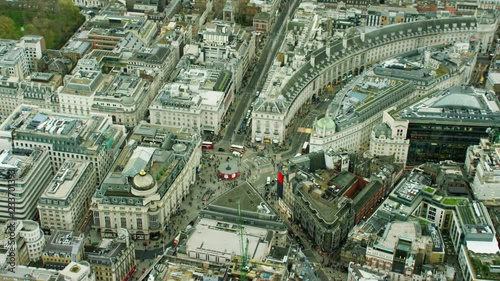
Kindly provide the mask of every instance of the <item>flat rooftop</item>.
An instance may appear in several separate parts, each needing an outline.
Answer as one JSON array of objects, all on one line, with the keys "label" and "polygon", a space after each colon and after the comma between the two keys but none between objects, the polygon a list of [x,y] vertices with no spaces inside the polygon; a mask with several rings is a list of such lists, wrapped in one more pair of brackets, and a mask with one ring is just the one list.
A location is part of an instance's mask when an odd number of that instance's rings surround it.
[{"label": "flat rooftop", "polygon": [[12,169],[16,170],[15,178],[18,180],[22,179],[26,175],[27,175],[33,166],[37,164],[37,160],[42,153],[42,150],[38,149],[31,150],[25,149],[15,149],[13,150],[4,150],[0,152],[0,171],[2,171],[2,174],[0,174],[0,180],[8,180],[7,175],[7,171],[12,170]]},{"label": "flat rooftop", "polygon": [[422,231],[419,229],[417,229],[417,223],[409,222],[393,222],[388,225],[384,234],[381,238],[380,237],[375,245],[374,243],[374,247],[382,247],[386,249],[394,249],[400,237],[403,237],[415,241],[420,235],[419,231]]},{"label": "flat rooftop", "polygon": [[79,248],[83,247],[83,241],[84,235],[78,235],[72,231],[60,230],[56,230],[51,236],[45,247],[44,252],[50,253],[53,252],[64,252],[70,254],[74,251],[78,251],[78,247]]},{"label": "flat rooftop", "polygon": [[67,200],[69,195],[71,194],[75,186],[82,178],[82,176],[89,164],[89,162],[85,162],[76,160],[69,160],[64,163],[41,196],[41,199],[46,199]]},{"label": "flat rooftop", "polygon": [[[107,115],[82,116],[59,114],[48,110],[44,110],[34,106],[23,105],[17,108],[0,126],[0,130],[5,131],[10,131],[14,129],[19,139],[29,134],[33,137],[42,137],[47,140],[55,146],[60,147],[65,146],[82,147],[88,150],[97,150],[98,146],[112,147],[123,137],[121,129],[120,131],[121,126],[112,125]],[[53,140],[58,139],[58,141]]]},{"label": "flat rooftop", "polygon": [[[241,256],[241,249],[239,231],[239,226],[234,223],[230,223],[204,218],[202,218],[195,227],[195,230],[188,239],[186,245],[187,251],[202,251]],[[248,238],[248,251],[250,254],[250,259],[261,261],[265,258],[268,246],[268,242],[264,242],[269,233],[267,229],[243,225],[243,236],[246,241]]]}]

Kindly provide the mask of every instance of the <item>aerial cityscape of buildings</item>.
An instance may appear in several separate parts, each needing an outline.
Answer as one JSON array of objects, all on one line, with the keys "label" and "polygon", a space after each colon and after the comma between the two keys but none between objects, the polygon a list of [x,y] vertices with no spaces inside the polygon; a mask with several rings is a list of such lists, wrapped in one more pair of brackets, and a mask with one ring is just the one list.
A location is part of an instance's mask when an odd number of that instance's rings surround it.
[{"label": "aerial cityscape of buildings", "polygon": [[[77,6],[85,20],[60,49],[48,49],[43,36],[25,34],[19,39],[0,39],[0,280],[141,281],[185,280],[354,281],[475,281],[500,280],[500,0],[453,1],[391,0],[306,1],[302,0],[71,0],[64,4]],[[25,10],[33,0],[10,0],[0,4]]]}]

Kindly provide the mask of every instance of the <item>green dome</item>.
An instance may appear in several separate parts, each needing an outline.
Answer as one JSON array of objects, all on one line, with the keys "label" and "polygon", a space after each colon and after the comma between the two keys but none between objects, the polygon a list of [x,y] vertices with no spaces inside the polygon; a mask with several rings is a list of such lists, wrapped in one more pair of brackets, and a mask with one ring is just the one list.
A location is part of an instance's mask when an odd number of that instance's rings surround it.
[{"label": "green dome", "polygon": [[123,97],[122,103],[125,105],[133,105],[134,103],[134,98],[132,97],[125,97],[124,99]]},{"label": "green dome", "polygon": [[382,136],[383,134],[386,138],[390,138],[391,137],[392,131],[388,124],[384,123],[381,123],[374,127],[375,135],[378,138]]},{"label": "green dome", "polygon": [[335,122],[330,117],[326,116],[316,121],[316,127],[319,129],[326,130],[330,131],[335,129]]}]

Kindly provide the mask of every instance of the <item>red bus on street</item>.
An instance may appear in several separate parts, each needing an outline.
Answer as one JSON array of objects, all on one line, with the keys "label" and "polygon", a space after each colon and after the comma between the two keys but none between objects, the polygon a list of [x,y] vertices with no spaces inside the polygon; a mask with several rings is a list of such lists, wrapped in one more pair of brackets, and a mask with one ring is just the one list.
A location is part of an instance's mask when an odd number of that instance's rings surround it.
[{"label": "red bus on street", "polygon": [[213,150],[214,148],[214,144],[213,142],[203,141],[202,144],[202,149],[205,150]]}]

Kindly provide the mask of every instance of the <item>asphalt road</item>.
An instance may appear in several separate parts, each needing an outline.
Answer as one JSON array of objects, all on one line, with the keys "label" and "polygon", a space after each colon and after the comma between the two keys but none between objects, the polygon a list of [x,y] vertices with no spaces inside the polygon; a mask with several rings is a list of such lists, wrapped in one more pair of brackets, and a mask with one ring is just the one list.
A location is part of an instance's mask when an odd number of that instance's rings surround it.
[{"label": "asphalt road", "polygon": [[226,127],[226,132],[223,138],[223,141],[232,143],[241,144],[245,141],[245,134],[238,135],[237,131],[244,118],[245,114],[250,107],[250,103],[255,97],[255,92],[260,89],[265,80],[265,76],[273,62],[286,34],[283,30],[284,26],[283,24],[286,24],[288,15],[293,13],[298,6],[299,1],[295,0],[293,3],[293,10],[289,12],[290,6],[290,1],[285,7],[281,13],[272,31],[268,36],[269,40],[268,40],[256,65],[247,87],[242,91],[242,95],[237,98],[241,99],[234,113],[233,117]]}]

